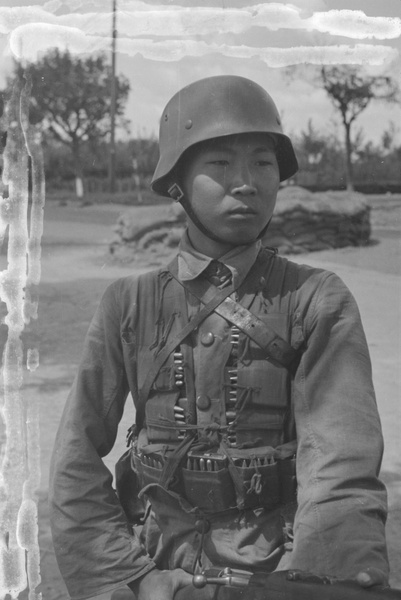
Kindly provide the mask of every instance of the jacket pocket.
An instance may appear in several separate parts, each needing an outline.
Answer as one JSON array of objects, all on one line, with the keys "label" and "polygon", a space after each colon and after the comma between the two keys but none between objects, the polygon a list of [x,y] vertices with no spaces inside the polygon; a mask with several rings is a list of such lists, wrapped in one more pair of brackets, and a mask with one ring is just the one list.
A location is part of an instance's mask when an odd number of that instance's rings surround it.
[{"label": "jacket pocket", "polygon": [[180,431],[176,423],[175,418],[174,407],[177,403],[180,395],[179,391],[173,392],[158,393],[147,400],[145,408],[147,434],[150,443],[174,442],[180,440]]},{"label": "jacket pocket", "polygon": [[272,461],[268,464],[257,464],[263,462],[263,459],[234,459],[234,462],[230,464],[229,468],[233,478],[236,483],[237,505],[239,509],[258,508],[262,507],[271,509],[277,505],[280,501],[280,491],[278,467],[277,462]]},{"label": "jacket pocket", "polygon": [[184,494],[187,500],[193,505],[206,512],[213,513],[220,512],[235,507],[236,503],[234,488],[227,466],[215,471],[196,471],[183,468],[182,471]]},{"label": "jacket pocket", "polygon": [[254,361],[250,366],[243,367],[239,366],[238,371],[238,389],[252,389],[251,403],[253,407],[259,408],[280,408],[285,409],[288,405],[290,393],[290,376],[288,370],[283,367],[278,367],[265,361]]}]

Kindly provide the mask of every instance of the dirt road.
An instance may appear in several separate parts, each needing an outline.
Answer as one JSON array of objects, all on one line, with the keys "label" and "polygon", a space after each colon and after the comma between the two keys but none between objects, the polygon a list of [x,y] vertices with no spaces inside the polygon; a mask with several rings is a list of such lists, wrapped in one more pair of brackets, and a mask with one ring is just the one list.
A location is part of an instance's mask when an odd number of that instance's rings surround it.
[{"label": "dirt road", "polygon": [[[111,228],[123,207],[110,206],[82,208],[71,206],[48,205],[45,212],[46,217],[42,259],[42,282],[40,291],[39,322],[28,332],[28,338],[39,340],[41,363],[37,371],[26,376],[25,393],[40,404],[41,434],[40,537],[42,560],[42,593],[46,600],[67,600],[68,596],[55,563],[48,526],[46,505],[49,458],[62,408],[78,362],[84,335],[99,298],[109,282],[134,270],[144,270],[148,267],[143,261],[123,266],[114,264],[107,252],[107,244],[111,237]],[[401,548],[401,460],[399,450],[399,430],[401,422],[400,396],[401,386],[399,363],[401,354],[400,339],[401,274],[400,263],[401,250],[399,228],[375,231],[374,238],[378,241],[367,248],[346,248],[341,250],[320,252],[294,258],[295,260],[335,271],[350,287],[359,304],[372,355],[375,383],[386,443],[382,476],[388,487],[390,512],[387,530],[392,571],[392,584],[401,588]],[[134,417],[132,406],[128,403],[116,446],[105,462],[112,468],[116,458],[124,451],[124,437],[126,429]],[[158,263],[157,258],[149,257],[147,263],[154,266]]]}]

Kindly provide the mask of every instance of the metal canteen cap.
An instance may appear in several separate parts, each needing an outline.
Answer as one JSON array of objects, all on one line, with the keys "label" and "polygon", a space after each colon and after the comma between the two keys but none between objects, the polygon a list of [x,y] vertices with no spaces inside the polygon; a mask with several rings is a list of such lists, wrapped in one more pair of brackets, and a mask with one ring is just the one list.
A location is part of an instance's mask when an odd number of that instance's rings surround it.
[{"label": "metal canteen cap", "polygon": [[261,86],[246,78],[238,76],[225,75],[206,78],[188,85],[173,96],[162,113],[159,138],[160,158],[153,176],[151,187],[156,193],[169,197],[168,190],[173,181],[170,174],[184,152],[193,145],[203,141],[228,135],[255,132],[277,134],[277,157],[281,181],[290,178],[299,168],[291,141],[283,132],[278,111],[271,97]]}]

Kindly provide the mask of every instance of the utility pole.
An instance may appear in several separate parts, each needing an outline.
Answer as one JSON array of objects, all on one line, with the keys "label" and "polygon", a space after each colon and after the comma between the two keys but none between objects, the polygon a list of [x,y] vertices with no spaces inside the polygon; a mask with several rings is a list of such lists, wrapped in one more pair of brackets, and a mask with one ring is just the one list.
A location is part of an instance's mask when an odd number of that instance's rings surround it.
[{"label": "utility pole", "polygon": [[116,24],[117,0],[113,0],[112,27],[112,62],[111,85],[111,97],[110,116],[111,122],[110,145],[109,183],[109,188],[111,193],[115,193],[116,183],[116,178],[115,174],[116,168],[115,133],[115,123],[116,101],[116,83],[115,79],[116,65],[116,43],[117,33]]}]

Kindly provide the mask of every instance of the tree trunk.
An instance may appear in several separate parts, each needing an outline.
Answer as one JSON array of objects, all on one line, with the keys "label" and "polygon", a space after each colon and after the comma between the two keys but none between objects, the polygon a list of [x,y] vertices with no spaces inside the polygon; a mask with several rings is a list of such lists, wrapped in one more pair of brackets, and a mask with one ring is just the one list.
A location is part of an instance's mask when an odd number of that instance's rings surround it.
[{"label": "tree trunk", "polygon": [[72,149],[74,161],[75,180],[76,186],[76,196],[81,200],[84,196],[83,171],[81,158],[79,140],[75,139],[72,144]]},{"label": "tree trunk", "polygon": [[354,191],[353,173],[352,156],[351,158],[352,150],[351,141],[350,137],[351,123],[344,121],[345,131],[345,137],[346,159],[346,189],[350,191]]}]

